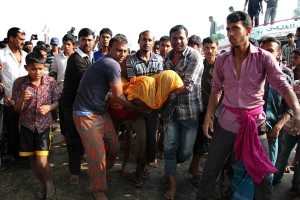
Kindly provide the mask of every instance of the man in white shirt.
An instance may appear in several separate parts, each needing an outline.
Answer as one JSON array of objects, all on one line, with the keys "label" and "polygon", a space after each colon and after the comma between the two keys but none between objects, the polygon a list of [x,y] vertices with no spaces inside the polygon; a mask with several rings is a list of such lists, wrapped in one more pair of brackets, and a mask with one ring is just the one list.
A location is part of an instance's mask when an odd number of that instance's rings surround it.
[{"label": "man in white shirt", "polygon": [[8,154],[14,157],[15,161],[19,161],[19,131],[18,127],[19,115],[18,113],[14,111],[13,105],[14,103],[11,99],[13,83],[19,77],[24,76],[28,74],[24,67],[25,63],[26,52],[22,50],[23,46],[25,42],[25,32],[17,27],[12,27],[7,31],[8,44],[6,48],[0,50],[0,62],[2,66],[2,81],[4,85],[5,90],[4,99],[4,123],[7,130],[8,150]]}]

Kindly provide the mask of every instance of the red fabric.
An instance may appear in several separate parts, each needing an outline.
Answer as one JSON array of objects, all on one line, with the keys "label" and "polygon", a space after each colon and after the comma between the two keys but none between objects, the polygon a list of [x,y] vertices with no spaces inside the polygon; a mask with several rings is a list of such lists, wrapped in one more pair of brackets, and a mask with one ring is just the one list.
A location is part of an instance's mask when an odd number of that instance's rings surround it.
[{"label": "red fabric", "polygon": [[143,114],[138,112],[130,111],[126,108],[124,107],[121,109],[114,109],[110,107],[108,110],[108,112],[113,120],[116,121],[114,120],[120,121],[133,120],[142,116]]},{"label": "red fabric", "polygon": [[253,183],[259,184],[262,180],[265,175],[271,174],[276,172],[277,170],[271,162],[262,145],[260,141],[258,133],[255,119],[252,117],[258,115],[263,112],[263,107],[261,106],[251,110],[243,110],[227,106],[224,107],[229,110],[233,113],[240,115],[237,121],[237,123],[241,124],[241,128],[239,130],[235,141],[234,146],[235,159],[244,163],[246,169],[249,174],[253,179]]}]

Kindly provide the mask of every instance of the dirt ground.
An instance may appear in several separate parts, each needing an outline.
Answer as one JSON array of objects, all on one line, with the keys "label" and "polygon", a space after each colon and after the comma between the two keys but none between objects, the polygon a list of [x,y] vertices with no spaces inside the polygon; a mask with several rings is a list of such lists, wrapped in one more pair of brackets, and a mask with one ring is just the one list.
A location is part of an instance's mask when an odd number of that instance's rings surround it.
[{"label": "dirt ground", "polygon": [[[150,179],[146,181],[145,185],[141,188],[137,188],[133,183],[134,165],[135,165],[134,154],[130,155],[129,167],[131,174],[130,178],[121,177],[121,171],[124,141],[120,141],[121,146],[118,160],[115,165],[110,171],[115,176],[115,180],[113,182],[109,182],[108,187],[107,196],[112,200],[160,200],[164,199],[163,195],[168,185],[162,182],[163,172],[163,160],[158,160],[158,168],[148,168],[150,173]],[[93,197],[90,191],[88,174],[87,169],[87,163],[83,161],[81,166],[82,172],[80,184],[75,186],[69,185],[68,180],[69,175],[68,168],[68,156],[66,151],[66,147],[62,147],[63,138],[58,127],[54,133],[54,139],[52,148],[52,152],[49,157],[52,168],[52,174],[57,190],[58,195],[60,200],[92,200]],[[4,168],[0,172],[0,200],[34,200],[34,195],[40,188],[39,184],[32,171],[25,167],[16,167],[11,164],[4,164]],[[195,196],[197,189],[191,185],[191,174],[188,173],[188,162],[178,165],[177,177],[177,192],[175,200],[184,200],[195,199]],[[293,173],[287,173],[280,184],[274,186],[274,200],[287,200],[292,199],[295,195],[290,190]],[[200,163],[200,167],[202,169],[206,158],[203,158]],[[295,153],[293,152],[291,156]]]}]

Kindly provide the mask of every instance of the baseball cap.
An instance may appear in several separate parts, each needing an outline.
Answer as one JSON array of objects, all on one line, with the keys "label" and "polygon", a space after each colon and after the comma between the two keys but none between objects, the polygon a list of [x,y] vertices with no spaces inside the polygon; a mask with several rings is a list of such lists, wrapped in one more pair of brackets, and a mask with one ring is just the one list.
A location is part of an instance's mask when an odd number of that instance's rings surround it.
[{"label": "baseball cap", "polygon": [[55,45],[59,45],[59,39],[55,37],[53,37],[52,39],[51,37],[50,44],[53,45],[54,44]]},{"label": "baseball cap", "polygon": [[289,37],[294,37],[295,36],[294,33],[290,33],[286,36]]}]

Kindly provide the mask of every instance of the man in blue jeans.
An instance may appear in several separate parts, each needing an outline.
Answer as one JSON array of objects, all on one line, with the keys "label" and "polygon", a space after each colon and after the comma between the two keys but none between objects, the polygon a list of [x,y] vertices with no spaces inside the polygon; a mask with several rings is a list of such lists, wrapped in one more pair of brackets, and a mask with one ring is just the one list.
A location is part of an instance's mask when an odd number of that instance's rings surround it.
[{"label": "man in blue jeans", "polygon": [[[269,178],[276,170],[269,159],[267,154],[268,148],[267,138],[266,134],[259,135],[257,127],[265,121],[265,114],[263,111],[263,102],[265,79],[267,75],[270,85],[277,89],[284,98],[290,108],[293,110],[295,123],[300,126],[300,107],[296,96],[283,73],[280,69],[278,63],[272,55],[266,51],[252,45],[249,41],[249,37],[252,30],[252,24],[251,19],[248,14],[242,11],[237,11],[227,15],[227,35],[232,47],[230,51],[222,54],[217,58],[214,67],[212,88],[203,127],[205,136],[211,138],[207,130],[213,131],[214,133],[199,188],[196,197],[199,200],[204,200],[209,198],[209,193],[213,185],[221,172],[226,161],[230,154],[234,151],[236,161],[244,165],[248,173],[252,178],[254,185],[254,196],[256,200],[265,200],[272,199],[272,187]],[[219,115],[217,127],[213,127],[214,114],[218,105],[222,91],[225,93],[222,102],[224,106]]]},{"label": "man in blue jeans", "polygon": [[[291,125],[291,120],[287,122],[283,128],[282,136],[281,141],[281,146],[277,161],[276,160],[276,165],[275,165],[278,170],[274,175],[273,185],[279,183],[283,176],[286,167],[288,162],[289,157],[291,152],[295,146],[300,144],[300,139],[298,135],[297,137],[297,129],[293,129]],[[298,93],[298,92],[300,88],[300,53],[300,49],[297,49],[293,51],[293,52],[291,60],[292,60],[292,66],[297,66],[294,70],[295,80],[293,84],[293,87],[294,91]],[[292,190],[298,194],[299,196],[300,192],[300,169],[299,165],[300,155],[299,153],[296,153],[297,164],[295,165],[295,169],[292,182]],[[300,99],[298,95],[298,100]]]},{"label": "man in blue jeans", "polygon": [[174,70],[180,76],[185,85],[170,94],[169,100],[173,99],[174,103],[174,109],[173,113],[169,115],[170,119],[163,117],[164,131],[164,140],[165,162],[164,171],[169,183],[169,187],[167,191],[164,195],[166,199],[174,199],[176,191],[176,181],[175,176],[177,163],[182,163],[192,155],[194,143],[196,138],[199,119],[199,116],[203,109],[201,97],[201,79],[204,67],[203,66],[203,58],[198,51],[195,50],[188,46],[188,30],[182,25],[178,25],[173,27],[170,31],[171,44],[173,48],[167,55],[164,61],[164,66],[165,70]]}]

